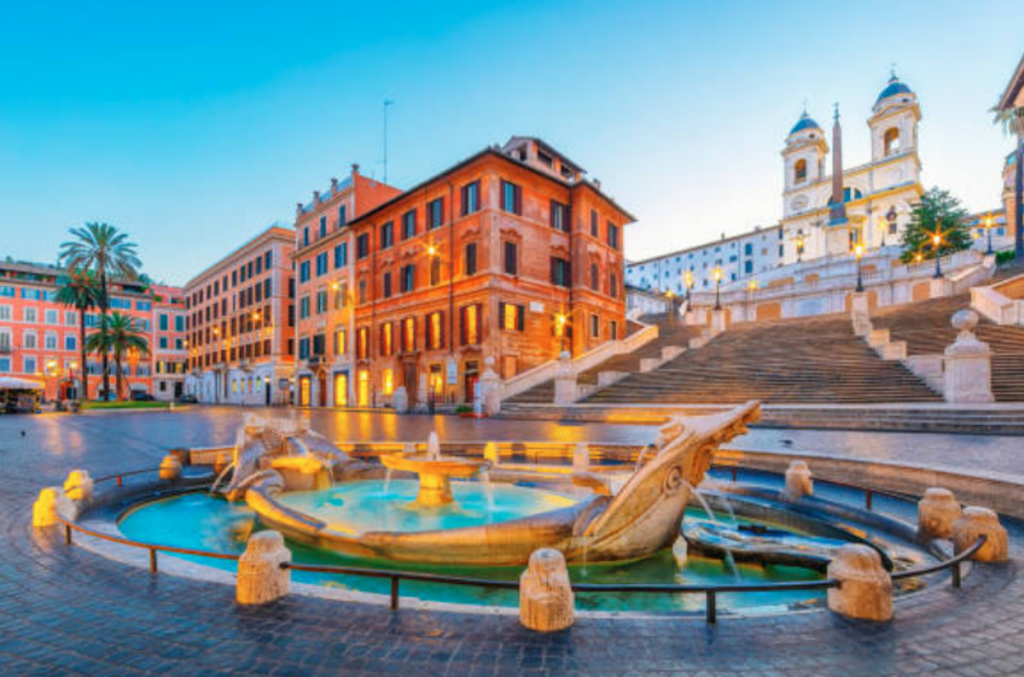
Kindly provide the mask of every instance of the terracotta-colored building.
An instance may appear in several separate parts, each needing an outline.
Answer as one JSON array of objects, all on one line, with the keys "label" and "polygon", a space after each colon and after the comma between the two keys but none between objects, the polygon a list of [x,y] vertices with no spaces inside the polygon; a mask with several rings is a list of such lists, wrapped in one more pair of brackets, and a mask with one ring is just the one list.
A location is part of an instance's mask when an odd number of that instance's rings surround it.
[{"label": "terracotta-colored building", "polygon": [[292,254],[294,247],[294,232],[290,227],[274,225],[263,231],[186,283],[184,290],[189,366],[185,381],[185,391],[205,403],[260,404],[282,404],[290,401],[294,326],[294,280],[292,270]]},{"label": "terracotta-colored building", "polygon": [[187,312],[185,305],[184,291],[180,288],[153,284],[151,288],[154,304],[150,342],[153,366],[153,394],[159,400],[170,401],[181,397],[184,393],[184,382],[188,367],[188,354]]},{"label": "terracotta-colored building", "polygon": [[[623,230],[634,218],[600,190],[599,183],[584,179],[584,170],[542,141],[532,137],[514,137],[504,146],[487,148],[364,213],[296,251],[296,261],[322,261],[315,289],[301,285],[297,301],[300,329],[296,336],[300,405],[388,406],[397,388],[404,387],[412,408],[423,408],[429,403],[463,403],[473,401],[475,385],[490,356],[503,378],[509,378],[555,358],[562,349],[580,353],[625,333]],[[347,246],[347,257],[334,257],[341,245]]]},{"label": "terracotta-colored building", "polygon": [[[44,385],[47,400],[74,397],[81,372],[80,330],[78,312],[55,302],[55,297],[64,269],[39,264],[0,262],[0,375],[9,375],[36,381]],[[142,284],[114,280],[110,282],[110,310],[135,316],[140,329],[150,341],[151,355],[131,354],[122,366],[125,388],[131,392],[140,391],[160,396],[154,389],[154,361],[161,353],[155,350],[154,310],[164,302]],[[98,355],[90,355],[86,366],[89,374],[89,398],[98,398],[102,383],[102,361]],[[98,310],[86,314],[87,333],[98,327],[100,314]],[[170,287],[161,287],[167,297],[180,296],[180,290]],[[115,386],[115,366],[111,360],[109,366],[112,390]]]},{"label": "terracotta-colored building", "polygon": [[[1003,181],[1003,191],[1002,195],[1006,222],[1011,233],[1016,237],[1017,211],[1022,199],[1017,188],[1024,180],[1024,169],[1017,166],[1017,151],[1009,154],[1003,167],[1002,177]],[[1024,57],[1022,57],[1000,97],[997,107],[1002,110],[1008,110],[1016,108],[1024,108]],[[1024,139],[1016,139],[1018,150],[1024,147]]]}]

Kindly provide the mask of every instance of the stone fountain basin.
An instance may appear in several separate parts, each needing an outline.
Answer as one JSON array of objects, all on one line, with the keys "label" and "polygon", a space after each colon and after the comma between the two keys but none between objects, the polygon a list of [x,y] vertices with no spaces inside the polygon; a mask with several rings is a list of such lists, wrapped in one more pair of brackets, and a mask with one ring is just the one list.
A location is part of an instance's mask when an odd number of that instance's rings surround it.
[{"label": "stone fountain basin", "polygon": [[395,470],[417,473],[427,473],[457,478],[468,478],[474,476],[490,467],[490,462],[485,460],[469,459],[448,456],[432,457],[427,454],[405,454],[397,453],[380,456],[381,463],[386,467]]}]

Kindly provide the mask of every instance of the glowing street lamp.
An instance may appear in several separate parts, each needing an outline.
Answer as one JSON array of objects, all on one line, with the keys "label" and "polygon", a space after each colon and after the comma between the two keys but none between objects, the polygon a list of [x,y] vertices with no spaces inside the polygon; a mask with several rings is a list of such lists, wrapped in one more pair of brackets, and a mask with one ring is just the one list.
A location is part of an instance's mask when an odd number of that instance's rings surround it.
[{"label": "glowing street lamp", "polygon": [[799,264],[802,260],[802,255],[805,248],[805,241],[803,236],[802,232],[798,232],[796,240],[797,261]]},{"label": "glowing street lamp", "polygon": [[864,246],[858,243],[853,250],[854,255],[856,260],[857,274],[856,292],[861,294],[864,290],[862,279],[862,259],[864,252]]},{"label": "glowing street lamp", "polygon": [[937,230],[932,236],[932,243],[935,250],[936,266],[934,278],[942,278],[943,276],[941,268],[941,256],[940,247],[942,240],[941,230],[939,226],[937,226]]},{"label": "glowing street lamp", "polygon": [[754,280],[750,280],[747,285],[748,290],[752,295],[758,288],[758,283]]},{"label": "glowing street lamp", "polygon": [[557,330],[561,338],[561,345],[560,352],[564,352],[566,349],[566,339],[568,317],[562,313],[558,313],[555,318]]},{"label": "glowing street lamp", "polygon": [[686,290],[686,298],[688,309],[690,304],[691,298],[691,290],[694,284],[694,279],[691,270],[686,270],[683,277]]},{"label": "glowing street lamp", "polygon": [[987,247],[986,254],[990,256],[993,252],[992,240],[992,236],[993,218],[991,213],[984,219],[984,224],[987,231]]},{"label": "glowing street lamp", "polygon": [[713,272],[713,277],[715,281],[716,295],[715,305],[714,310],[721,310],[720,297],[720,285],[722,277],[722,271],[720,267],[716,266]]}]

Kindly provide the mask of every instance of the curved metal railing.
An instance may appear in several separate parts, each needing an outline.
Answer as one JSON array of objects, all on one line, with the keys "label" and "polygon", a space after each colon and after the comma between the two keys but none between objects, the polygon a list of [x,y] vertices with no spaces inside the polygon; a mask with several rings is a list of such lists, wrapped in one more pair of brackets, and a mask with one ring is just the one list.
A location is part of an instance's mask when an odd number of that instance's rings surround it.
[{"label": "curved metal railing", "polygon": [[[824,590],[841,586],[841,581],[829,578],[819,580],[765,583],[759,584],[688,585],[672,584],[609,584],[571,583],[572,591],[579,593],[604,593],[703,594],[705,598],[705,619],[713,625],[717,619],[717,599],[719,594],[731,593],[780,592],[803,590]],[[392,610],[398,610],[400,603],[400,585],[403,580],[492,589],[519,589],[519,580],[496,580],[399,570],[307,564],[283,562],[280,568],[298,571],[390,579],[390,605]],[[132,547],[149,550],[150,574],[158,573],[158,552],[235,561],[239,561],[240,555],[142,542],[90,529],[58,514],[57,518],[65,530],[65,544],[72,545],[75,531],[91,537]],[[983,534],[970,546],[946,560],[889,574],[892,580],[916,577],[951,569],[951,585],[958,589],[961,585],[961,563],[976,553],[985,544],[986,538]],[[96,478],[93,482],[116,481],[118,486],[123,486],[123,477],[160,471],[156,468],[133,471]],[[835,482],[828,483],[866,491],[863,487]],[[906,499],[903,495],[887,492],[875,491],[875,493]],[[871,510],[869,498],[866,507]]]}]

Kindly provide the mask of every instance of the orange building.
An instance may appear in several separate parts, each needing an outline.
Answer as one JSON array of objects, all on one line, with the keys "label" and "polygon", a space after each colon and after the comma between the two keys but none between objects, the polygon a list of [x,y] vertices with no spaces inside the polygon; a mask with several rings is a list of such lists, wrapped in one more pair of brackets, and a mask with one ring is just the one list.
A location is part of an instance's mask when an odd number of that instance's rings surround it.
[{"label": "orange building", "polygon": [[154,308],[150,344],[153,355],[154,395],[159,400],[170,401],[181,397],[184,393],[185,376],[188,369],[188,354],[187,314],[183,289],[155,284],[150,287],[153,294]]},{"label": "orange building", "polygon": [[290,401],[294,326],[294,282],[292,264],[294,233],[290,227],[274,225],[263,231],[186,283],[184,290],[189,361],[184,390],[202,402],[241,404],[282,404]]},{"label": "orange building", "polygon": [[[45,395],[48,400],[74,398],[81,371],[80,331],[78,311],[55,302],[57,287],[64,272],[61,268],[29,263],[0,263],[0,373],[37,381],[45,386]],[[160,303],[144,284],[112,281],[110,285],[110,310],[135,316],[140,330],[150,339],[151,355],[132,354],[122,366],[125,387],[133,392],[138,391],[154,394],[153,363],[159,353],[154,348],[154,307]],[[102,364],[99,356],[91,355],[86,366],[89,374],[89,396],[96,399],[102,384]],[[99,326],[99,310],[85,314],[87,332]],[[180,296],[180,290],[170,287],[162,287],[167,296]],[[113,389],[116,368],[112,361],[109,366]]]},{"label": "orange building", "polygon": [[[297,249],[296,262],[322,261],[314,285],[299,284],[296,370],[300,385],[299,405],[388,406],[397,388],[404,387],[410,406],[420,410],[433,403],[455,404],[473,401],[475,385],[489,356],[505,379],[555,358],[562,349],[579,353],[624,335],[623,229],[634,218],[601,191],[599,183],[584,179],[584,170],[538,138],[513,137],[503,148],[489,147]],[[347,246],[348,258],[333,255],[341,245]]]}]

